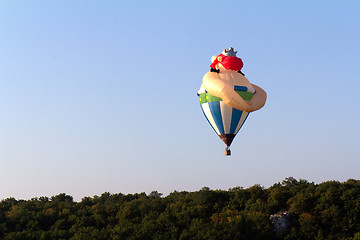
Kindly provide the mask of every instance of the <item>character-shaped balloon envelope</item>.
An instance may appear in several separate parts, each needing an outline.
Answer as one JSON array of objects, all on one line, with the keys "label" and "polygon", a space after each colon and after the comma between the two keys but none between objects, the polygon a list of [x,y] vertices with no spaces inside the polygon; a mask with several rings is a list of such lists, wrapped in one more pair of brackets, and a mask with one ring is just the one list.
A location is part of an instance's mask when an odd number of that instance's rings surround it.
[{"label": "character-shaped balloon envelope", "polygon": [[266,93],[262,88],[250,83],[241,71],[243,64],[242,60],[236,56],[236,52],[232,47],[225,49],[220,55],[212,57],[211,62],[212,62],[210,71],[204,75],[202,83],[198,95],[203,113],[214,130],[226,145],[225,155],[231,155],[230,146],[234,138],[246,120],[250,112],[256,111],[264,106],[266,101]]}]

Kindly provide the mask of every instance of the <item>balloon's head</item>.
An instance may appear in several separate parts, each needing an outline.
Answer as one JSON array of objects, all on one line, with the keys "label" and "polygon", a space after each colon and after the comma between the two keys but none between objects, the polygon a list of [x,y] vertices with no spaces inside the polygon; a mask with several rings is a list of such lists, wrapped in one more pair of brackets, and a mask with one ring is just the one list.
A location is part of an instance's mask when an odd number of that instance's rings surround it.
[{"label": "balloon's head", "polygon": [[231,47],[229,48],[224,50],[221,54],[217,56],[213,56],[211,59],[212,63],[210,66],[211,68],[216,69],[227,69],[235,71],[239,71],[242,69],[243,65],[243,63],[241,59],[236,56],[237,51],[233,51],[235,50]]}]

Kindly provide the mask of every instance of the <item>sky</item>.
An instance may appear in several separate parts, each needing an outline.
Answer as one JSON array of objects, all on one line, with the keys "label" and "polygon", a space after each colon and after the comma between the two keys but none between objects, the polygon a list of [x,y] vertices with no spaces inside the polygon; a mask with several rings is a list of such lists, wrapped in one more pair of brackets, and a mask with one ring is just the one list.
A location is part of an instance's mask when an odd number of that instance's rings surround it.
[{"label": "sky", "polygon": [[[11,197],[23,199],[67,193],[77,201],[87,196],[100,195],[105,192],[124,194],[157,191],[166,195],[174,191],[197,191],[203,187],[226,190],[237,186],[246,188],[258,184],[267,188],[289,177],[317,183],[334,180],[360,179],[359,108],[360,2],[355,0],[337,1],[199,1],[106,1],[84,0],[71,1],[19,0],[0,0],[0,199]],[[232,157],[224,156],[224,144],[212,129],[203,115],[197,95],[203,76],[209,69],[211,56],[220,54],[227,47],[234,47],[245,64],[242,70],[251,82],[263,88],[269,94],[265,107],[251,114],[231,145]]]}]

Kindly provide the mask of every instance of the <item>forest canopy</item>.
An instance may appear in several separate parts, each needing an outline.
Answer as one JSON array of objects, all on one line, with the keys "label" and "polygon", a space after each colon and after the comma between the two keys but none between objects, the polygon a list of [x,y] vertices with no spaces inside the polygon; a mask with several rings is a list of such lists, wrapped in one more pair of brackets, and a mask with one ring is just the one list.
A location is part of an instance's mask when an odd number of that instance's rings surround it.
[{"label": "forest canopy", "polygon": [[239,239],[343,239],[360,240],[360,180],[349,179],[345,182],[331,181],[315,184],[302,179],[298,180],[290,177],[268,188],[257,185],[247,188],[237,187],[227,190],[212,190],[206,187],[194,192],[175,191],[166,196],[156,191],[149,193],[124,194],[120,193],[113,194],[106,192],[99,196],[85,197],[79,202],[75,202],[72,197],[64,193],[50,197],[39,197],[28,200],[18,200],[14,198],[8,198],[0,201],[0,239],[105,239]]}]

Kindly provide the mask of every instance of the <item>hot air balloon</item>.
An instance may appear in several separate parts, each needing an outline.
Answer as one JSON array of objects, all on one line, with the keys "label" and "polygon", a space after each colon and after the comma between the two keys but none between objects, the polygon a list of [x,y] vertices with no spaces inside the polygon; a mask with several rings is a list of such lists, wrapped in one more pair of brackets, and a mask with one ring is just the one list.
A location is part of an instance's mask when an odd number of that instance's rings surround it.
[{"label": "hot air balloon", "polygon": [[259,87],[250,83],[241,71],[243,64],[241,59],[237,57],[232,47],[224,50],[220,55],[212,57],[211,70],[204,76],[202,84],[198,93],[201,108],[206,118],[213,129],[226,145],[225,151],[225,155],[231,155],[230,146],[234,138],[241,128],[246,120],[250,112],[260,109],[266,103],[266,92]]}]

